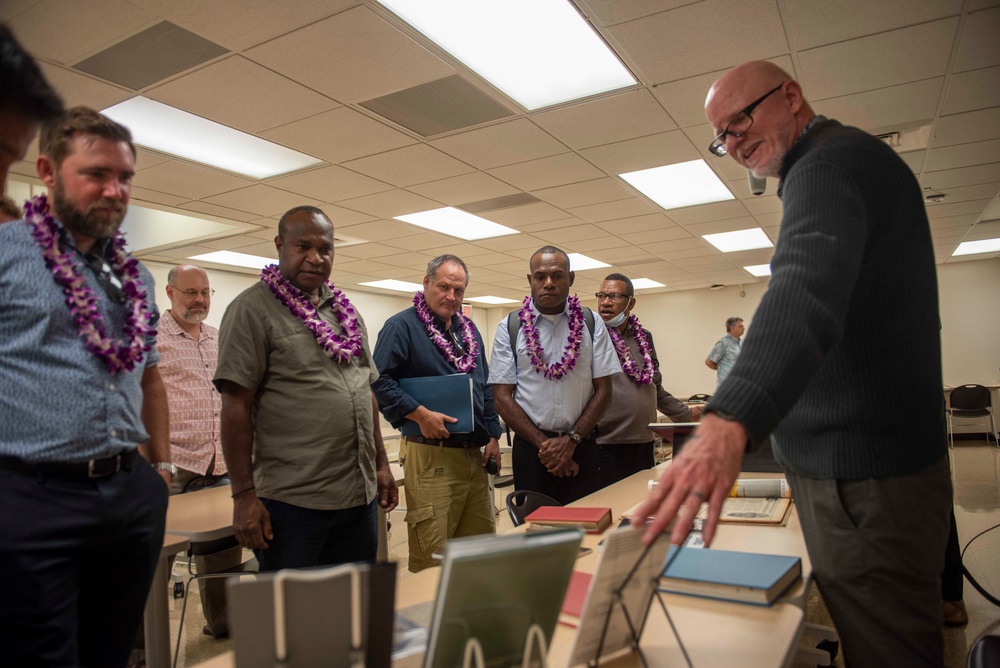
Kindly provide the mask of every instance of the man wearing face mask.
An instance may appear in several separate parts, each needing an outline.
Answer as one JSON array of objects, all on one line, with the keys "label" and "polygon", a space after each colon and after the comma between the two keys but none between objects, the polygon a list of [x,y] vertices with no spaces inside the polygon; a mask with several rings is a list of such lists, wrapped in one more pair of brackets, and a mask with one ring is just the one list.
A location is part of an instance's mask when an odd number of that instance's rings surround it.
[{"label": "man wearing face mask", "polygon": [[622,366],[623,373],[612,376],[612,400],[599,424],[598,440],[602,486],[606,486],[654,465],[654,436],[646,426],[655,420],[657,408],[675,422],[693,422],[700,418],[701,408],[687,406],[664,389],[657,356],[651,335],[631,312],[636,303],[632,281],[624,274],[614,273],[606,277],[595,297],[598,301],[598,311],[606,326]]}]

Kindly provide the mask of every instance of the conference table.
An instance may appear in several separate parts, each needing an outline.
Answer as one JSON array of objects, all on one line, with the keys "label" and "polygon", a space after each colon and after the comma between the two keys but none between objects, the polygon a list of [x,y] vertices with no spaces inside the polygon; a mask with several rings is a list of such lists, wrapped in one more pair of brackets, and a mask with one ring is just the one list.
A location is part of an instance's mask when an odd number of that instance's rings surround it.
[{"label": "conference table", "polygon": [[[786,523],[780,526],[720,525],[712,548],[796,556],[802,559],[802,578],[772,606],[760,606],[663,593],[664,601],[693,664],[697,666],[721,666],[738,665],[742,668],[773,668],[790,665],[794,659],[802,636],[805,600],[811,577],[811,568],[795,508],[793,503]],[[649,666],[686,666],[682,652],[659,605],[654,601],[640,644]],[[584,498],[571,505],[611,507],[614,518],[618,518],[646,495],[649,481],[657,478],[660,472],[655,469],[641,472]],[[436,595],[440,568],[431,568],[403,578],[397,583],[396,610],[432,601]],[[566,666],[575,632],[574,627],[559,623],[555,629],[549,653],[549,666]],[[593,549],[578,559],[575,569],[592,573],[597,564],[597,547],[603,536],[587,534],[582,545]],[[202,664],[198,668],[234,668],[233,652],[228,652]],[[643,665],[636,653],[628,653],[602,665],[628,667]],[[396,668],[415,668],[422,663],[417,655],[393,663]],[[741,477],[781,477],[774,474],[749,473]]]}]

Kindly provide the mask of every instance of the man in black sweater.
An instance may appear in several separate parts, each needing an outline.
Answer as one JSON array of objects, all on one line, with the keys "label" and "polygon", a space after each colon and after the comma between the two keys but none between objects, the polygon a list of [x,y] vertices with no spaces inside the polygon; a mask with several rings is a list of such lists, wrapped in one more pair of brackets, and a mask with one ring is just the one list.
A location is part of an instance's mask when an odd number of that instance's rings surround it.
[{"label": "man in black sweater", "polygon": [[[919,187],[909,168],[890,148],[864,132],[815,115],[796,81],[770,62],[750,62],[729,71],[712,86],[706,101],[706,116],[718,135],[710,148],[717,156],[728,154],[759,177],[777,177],[785,214],[772,263],[772,277],[734,370],[706,406],[701,425],[635,516],[656,516],[647,530],[648,540],[677,514],[671,542],[682,541],[702,500],[710,504],[704,540],[712,541],[722,503],[740,468],[743,453],[774,433],[774,452],[793,489],[815,577],[840,635],[847,666],[942,666],[943,657],[940,578],[947,539],[952,498],[944,422],[936,276],[930,231]],[[900,325],[907,327],[905,341],[898,336]]]}]

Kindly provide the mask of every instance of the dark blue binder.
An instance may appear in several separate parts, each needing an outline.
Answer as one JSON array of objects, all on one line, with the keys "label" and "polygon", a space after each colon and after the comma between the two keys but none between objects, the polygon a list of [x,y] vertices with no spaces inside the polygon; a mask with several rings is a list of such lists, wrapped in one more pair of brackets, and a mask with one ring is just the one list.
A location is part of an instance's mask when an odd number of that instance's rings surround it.
[{"label": "dark blue binder", "polygon": [[[446,426],[451,434],[462,434],[474,432],[473,382],[471,374],[452,374],[439,376],[401,378],[398,382],[401,390],[429,410],[445,414],[457,419],[458,423],[447,423]],[[406,420],[400,429],[403,436],[421,436],[419,425],[414,421]]]}]

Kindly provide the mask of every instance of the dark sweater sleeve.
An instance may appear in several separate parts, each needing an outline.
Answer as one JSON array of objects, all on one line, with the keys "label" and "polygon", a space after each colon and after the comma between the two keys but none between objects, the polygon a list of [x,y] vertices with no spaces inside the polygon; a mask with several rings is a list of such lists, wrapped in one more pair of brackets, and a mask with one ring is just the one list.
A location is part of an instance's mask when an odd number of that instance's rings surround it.
[{"label": "dark sweater sleeve", "polygon": [[787,175],[784,185],[784,212],[780,236],[772,263],[772,277],[733,370],[705,408],[734,416],[748,431],[752,447],[764,440],[792,407],[827,354],[841,338],[850,297],[855,288],[868,231],[863,195],[849,171],[834,161],[814,155],[803,158]]}]

